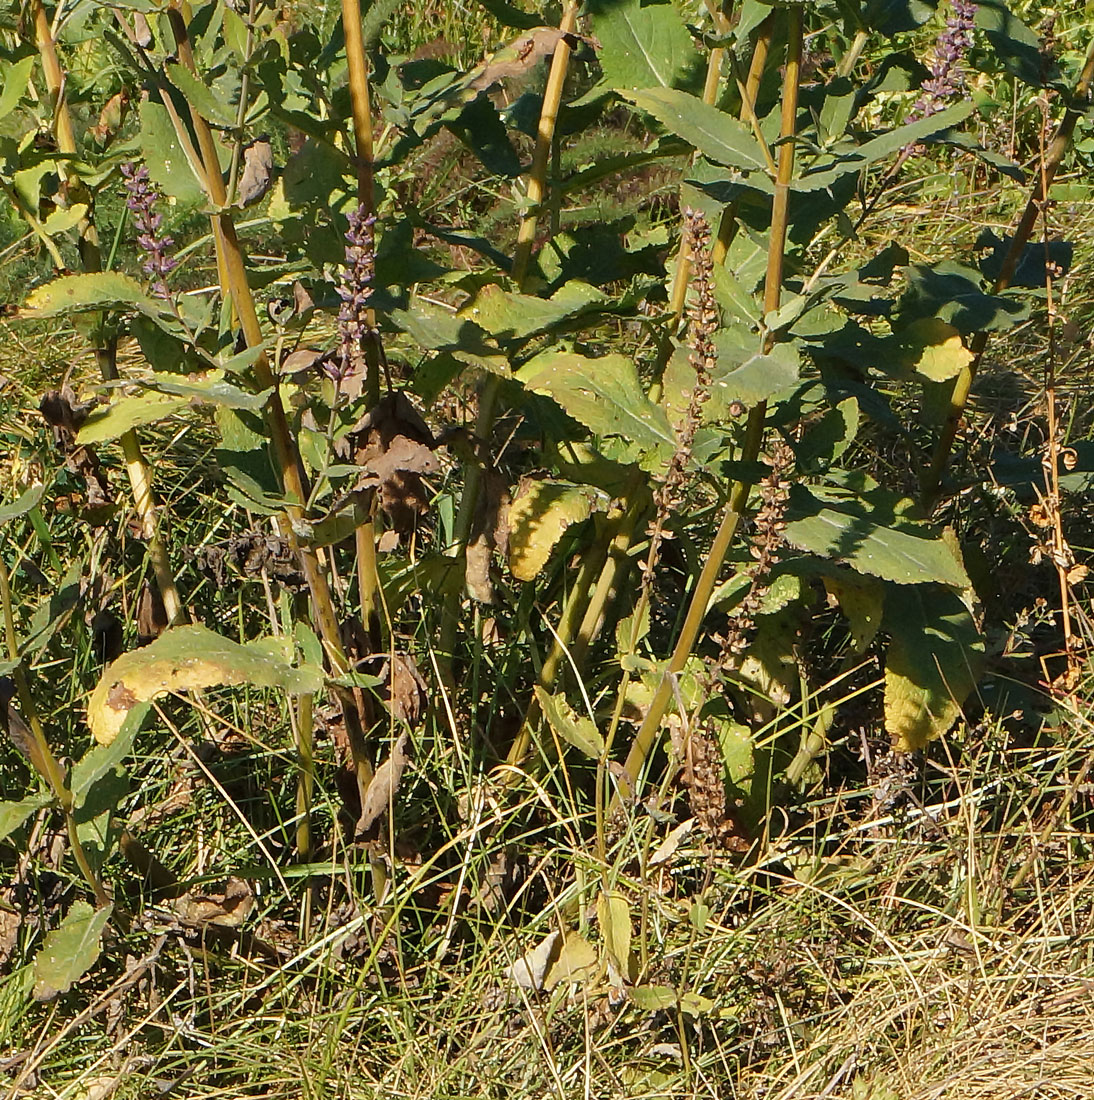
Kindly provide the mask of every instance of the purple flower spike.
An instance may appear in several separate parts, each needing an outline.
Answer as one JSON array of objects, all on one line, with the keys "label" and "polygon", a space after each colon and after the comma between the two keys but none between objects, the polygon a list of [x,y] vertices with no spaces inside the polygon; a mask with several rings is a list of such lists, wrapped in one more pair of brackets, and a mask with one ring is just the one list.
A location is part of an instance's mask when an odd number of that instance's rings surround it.
[{"label": "purple flower spike", "polygon": [[326,369],[338,382],[357,370],[361,357],[362,344],[375,332],[368,318],[369,301],[373,294],[372,283],[375,273],[375,239],[374,234],[375,216],[367,213],[363,204],[348,215],[349,228],[345,235],[346,242],[344,268],[337,290],[342,302],[338,317],[340,347],[338,359]]},{"label": "purple flower spike", "polygon": [[165,278],[177,265],[177,261],[169,254],[175,242],[169,235],[160,235],[164,217],[153,209],[160,196],[150,181],[147,168],[143,165],[123,164],[120,168],[128,196],[125,204],[132,215],[137,232],[137,243],[146,258],[142,268],[150,277],[153,292],[163,298],[171,297]]},{"label": "purple flower spike", "polygon": [[953,0],[945,28],[938,37],[928,66],[931,76],[922,83],[921,94],[911,111],[910,120],[928,117],[943,109],[948,98],[964,90],[965,83],[961,65],[972,42],[972,33],[978,4],[968,0]]}]

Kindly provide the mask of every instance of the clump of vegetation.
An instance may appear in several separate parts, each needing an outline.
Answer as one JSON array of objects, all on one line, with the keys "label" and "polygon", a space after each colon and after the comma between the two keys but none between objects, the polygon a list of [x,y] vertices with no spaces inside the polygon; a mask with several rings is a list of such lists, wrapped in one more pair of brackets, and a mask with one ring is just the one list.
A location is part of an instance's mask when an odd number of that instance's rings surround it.
[{"label": "clump of vegetation", "polygon": [[1072,1095],[1090,1076],[1091,781],[1087,575],[1094,442],[1085,397],[1094,288],[1075,256],[1090,245],[1091,21],[1079,11],[1043,16],[1018,2],[569,0],[545,16],[496,0],[422,8],[144,0],[109,6],[29,1],[0,39],[7,343],[0,364],[0,613],[0,1048],[11,1095],[438,1095],[889,1097]]}]

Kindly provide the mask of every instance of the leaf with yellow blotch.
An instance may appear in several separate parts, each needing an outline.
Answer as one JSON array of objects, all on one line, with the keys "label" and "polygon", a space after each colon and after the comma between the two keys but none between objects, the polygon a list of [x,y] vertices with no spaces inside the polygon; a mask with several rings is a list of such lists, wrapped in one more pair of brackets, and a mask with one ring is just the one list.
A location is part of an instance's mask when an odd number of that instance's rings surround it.
[{"label": "leaf with yellow blotch", "polygon": [[171,628],[144,648],[124,654],[107,667],[88,701],[88,721],[94,737],[101,744],[110,744],[121,729],[130,710],[139,703],[148,702],[171,692],[222,685],[250,684],[295,693],[316,692],[323,684],[322,670],[312,665],[293,665],[291,643],[271,637],[241,645],[198,625]]},{"label": "leaf with yellow blotch", "polygon": [[884,712],[885,727],[898,751],[921,750],[928,742],[944,735],[960,715],[961,706],[978,681],[984,658],[984,643],[970,612],[958,594],[939,584],[888,587],[885,601],[884,627],[893,637],[886,655]]},{"label": "leaf with yellow blotch", "polygon": [[556,544],[570,525],[589,517],[591,505],[586,491],[574,485],[547,481],[535,481],[526,485],[508,508],[508,545],[510,569],[517,580],[532,581],[545,566]]},{"label": "leaf with yellow blotch", "polygon": [[954,378],[973,360],[973,354],[964,345],[959,331],[953,326],[938,318],[928,317],[913,322],[897,334],[897,362],[907,370],[932,381],[940,382]]},{"label": "leaf with yellow blotch", "polygon": [[838,603],[840,610],[850,626],[853,651],[857,654],[862,654],[874,639],[881,625],[885,588],[881,582],[846,571],[846,576],[833,574],[824,576],[823,581],[827,594]]}]

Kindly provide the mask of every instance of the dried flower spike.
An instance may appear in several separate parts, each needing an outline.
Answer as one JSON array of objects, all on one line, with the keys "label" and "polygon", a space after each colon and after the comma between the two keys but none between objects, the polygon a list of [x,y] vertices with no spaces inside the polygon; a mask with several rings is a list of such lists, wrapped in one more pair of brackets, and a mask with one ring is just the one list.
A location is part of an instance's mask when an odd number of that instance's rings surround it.
[{"label": "dried flower spike", "polygon": [[375,273],[375,241],[374,234],[375,216],[367,213],[365,206],[360,206],[348,215],[349,228],[345,235],[346,243],[344,269],[337,290],[342,302],[338,317],[340,348],[337,362],[326,369],[338,381],[360,371],[363,344],[376,333],[369,318],[369,301],[373,294],[372,283]]},{"label": "dried flower spike", "polygon": [[147,168],[143,165],[138,166],[128,163],[120,166],[127,193],[126,206],[131,213],[138,233],[137,243],[145,258],[143,269],[151,278],[151,287],[154,293],[163,298],[171,297],[165,278],[177,265],[177,261],[170,254],[175,242],[169,235],[162,233],[163,216],[154,209],[160,195],[150,182]]}]

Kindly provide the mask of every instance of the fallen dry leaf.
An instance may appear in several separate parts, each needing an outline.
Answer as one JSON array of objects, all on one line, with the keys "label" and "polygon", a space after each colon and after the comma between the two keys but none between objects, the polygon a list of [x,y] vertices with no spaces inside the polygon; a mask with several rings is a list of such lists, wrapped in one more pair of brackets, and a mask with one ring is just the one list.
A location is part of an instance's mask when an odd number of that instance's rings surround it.
[{"label": "fallen dry leaf", "polygon": [[378,767],[368,788],[360,816],[356,828],[356,834],[359,839],[369,831],[391,804],[399,786],[403,772],[409,760],[410,740],[408,733],[403,732],[396,741],[387,759]]},{"label": "fallen dry leaf", "polygon": [[190,891],[175,900],[174,909],[180,920],[190,924],[212,924],[220,927],[235,928],[244,922],[254,908],[255,900],[253,890],[244,880],[235,876],[230,876],[221,888],[202,891]]},{"label": "fallen dry leaf", "polygon": [[596,39],[555,28],[543,26],[535,29],[521,36],[495,53],[478,67],[468,86],[479,91],[485,90],[502,80],[517,77],[528,73],[539,61],[555,52],[560,42],[565,42],[572,50],[582,41],[598,49],[599,45]]}]

